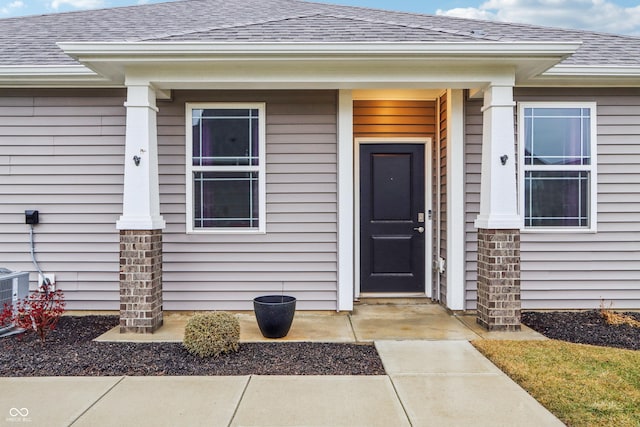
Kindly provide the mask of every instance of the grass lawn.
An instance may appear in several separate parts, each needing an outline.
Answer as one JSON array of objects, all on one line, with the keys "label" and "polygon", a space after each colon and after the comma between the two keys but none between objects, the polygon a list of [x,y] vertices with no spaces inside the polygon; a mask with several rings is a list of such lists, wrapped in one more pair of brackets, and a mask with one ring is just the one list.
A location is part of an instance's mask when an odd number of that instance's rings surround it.
[{"label": "grass lawn", "polygon": [[640,351],[636,351],[569,343],[555,340],[541,341],[505,341],[479,340],[472,342],[474,346],[562,421],[569,426],[640,426]]}]

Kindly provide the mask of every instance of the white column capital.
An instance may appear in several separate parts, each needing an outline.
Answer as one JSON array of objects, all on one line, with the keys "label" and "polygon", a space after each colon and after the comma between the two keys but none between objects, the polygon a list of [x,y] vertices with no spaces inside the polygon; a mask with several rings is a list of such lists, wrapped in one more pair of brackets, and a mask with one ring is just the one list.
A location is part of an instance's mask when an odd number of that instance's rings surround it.
[{"label": "white column capital", "polygon": [[165,228],[165,222],[159,212],[159,189],[157,143],[157,129],[156,114],[158,110],[155,104],[155,90],[149,85],[133,85],[127,87],[126,117],[125,157],[123,207],[123,214],[117,222],[116,227],[121,230],[138,230],[161,229]]},{"label": "white column capital", "polygon": [[516,104],[513,98],[513,86],[498,85],[492,84],[485,88],[483,92],[484,94],[484,102],[482,110],[483,114],[487,109],[497,107],[513,108]]},{"label": "white column capital", "polygon": [[493,229],[519,229],[521,225],[521,219],[518,212],[517,194],[515,136],[513,86],[495,85],[489,85],[484,92],[482,151],[481,186],[480,212],[475,222],[476,228]]},{"label": "white column capital", "polygon": [[128,108],[133,107],[142,107],[149,108],[158,113],[158,109],[156,105],[156,94],[155,90],[151,85],[147,84],[148,85],[131,85],[127,87],[127,99],[123,106]]}]

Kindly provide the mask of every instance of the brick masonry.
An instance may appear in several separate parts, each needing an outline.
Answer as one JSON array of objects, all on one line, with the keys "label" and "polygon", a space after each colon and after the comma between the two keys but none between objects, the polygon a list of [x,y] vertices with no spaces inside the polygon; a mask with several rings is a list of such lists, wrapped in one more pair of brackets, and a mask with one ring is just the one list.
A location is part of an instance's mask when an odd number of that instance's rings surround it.
[{"label": "brick masonry", "polygon": [[521,327],[520,253],[520,234],[518,229],[478,229],[478,266],[477,285],[478,289],[477,304],[477,323],[490,331],[519,331]]},{"label": "brick masonry", "polygon": [[163,324],[162,302],[162,230],[120,230],[120,332],[152,333]]}]

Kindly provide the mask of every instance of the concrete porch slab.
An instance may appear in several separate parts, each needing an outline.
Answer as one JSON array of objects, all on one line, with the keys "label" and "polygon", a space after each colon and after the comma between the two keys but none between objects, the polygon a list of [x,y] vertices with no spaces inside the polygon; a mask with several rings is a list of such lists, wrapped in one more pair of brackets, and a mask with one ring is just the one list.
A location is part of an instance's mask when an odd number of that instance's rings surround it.
[{"label": "concrete porch slab", "polygon": [[334,376],[278,377],[252,376],[231,425],[236,426],[382,426],[409,426],[408,420],[391,382],[387,376],[360,377]]},{"label": "concrete porch slab", "polygon": [[[240,322],[240,342],[365,342],[369,343],[378,340],[471,340],[483,338],[489,339],[530,340],[547,339],[524,325],[521,332],[487,332],[475,322],[475,316],[459,316],[450,314],[446,309],[436,303],[404,304],[357,304],[352,313],[296,311],[290,332],[286,337],[278,339],[268,339],[261,335],[253,312],[235,312]],[[174,312],[165,314],[163,325],[154,334],[120,333],[119,327],[115,327],[94,340],[99,341],[128,342],[182,342],[186,324],[193,312]]]},{"label": "concrete porch slab", "polygon": [[73,426],[112,426],[117,427],[128,425],[161,427],[166,426],[228,426],[249,379],[248,375],[237,377],[126,377],[107,395],[88,410]]},{"label": "concrete porch slab", "polygon": [[414,305],[357,305],[351,316],[351,321],[357,341],[362,342],[371,342],[375,340],[470,340],[477,339],[478,335],[451,315],[442,307],[436,304],[418,304]]},{"label": "concrete porch slab", "polygon": [[[347,313],[323,313],[298,311],[295,315],[291,329],[286,337],[277,339],[270,339],[262,336],[253,313],[245,312],[236,312],[240,325],[240,342],[326,342],[347,343],[356,341]],[[182,342],[184,337],[184,330],[188,320],[193,314],[172,313],[164,317],[163,326],[152,334],[121,333],[118,325],[95,339],[95,341],[114,342]]]},{"label": "concrete porch slab", "polygon": [[471,315],[456,316],[457,318],[471,330],[482,338],[484,339],[497,340],[547,340],[548,338],[523,324],[521,326],[521,331],[514,332],[488,331],[481,326],[476,321],[477,316]]},{"label": "concrete porch slab", "polygon": [[31,427],[42,427],[70,425],[84,413],[97,400],[107,393],[122,380],[122,377],[44,377],[0,378],[0,409],[0,425],[27,425]]},{"label": "concrete porch slab", "polygon": [[184,329],[189,317],[179,315],[177,316],[166,316],[163,321],[163,325],[153,333],[149,334],[131,333],[120,333],[120,326],[116,326],[93,340],[103,342],[182,342],[184,337]]},{"label": "concrete porch slab", "polygon": [[355,337],[349,320],[349,316],[345,313],[325,313],[303,312],[297,311],[290,330],[286,337],[275,339],[266,338],[261,335],[254,313],[242,313],[237,315],[240,321],[241,331],[240,342],[326,342],[347,343],[355,341]]}]

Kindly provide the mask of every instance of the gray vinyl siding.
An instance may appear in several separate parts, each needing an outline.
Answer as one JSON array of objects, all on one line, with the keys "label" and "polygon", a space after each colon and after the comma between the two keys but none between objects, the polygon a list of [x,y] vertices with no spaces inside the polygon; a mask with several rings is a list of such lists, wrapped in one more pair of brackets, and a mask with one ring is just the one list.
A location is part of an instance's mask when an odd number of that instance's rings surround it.
[{"label": "gray vinyl siding", "polygon": [[24,222],[24,210],[37,209],[40,213],[40,224],[35,226],[35,244],[36,256],[43,271],[55,274],[58,286],[66,293],[67,309],[118,309],[119,235],[114,225],[122,210],[123,166],[125,123],[124,90],[81,91],[61,90],[4,90],[0,98],[0,236],[0,267],[30,272],[31,286],[36,287],[37,274],[30,257],[29,228]]},{"label": "gray vinyl siding", "polygon": [[[289,91],[251,92],[176,92],[172,101],[158,101],[158,118],[161,212],[167,223],[163,238],[164,310],[230,309],[250,309],[252,297],[261,294],[284,292],[298,297],[300,309],[336,309],[337,292],[336,225],[336,92]],[[0,96],[0,267],[31,272],[32,287],[36,279],[29,252],[29,228],[24,223],[24,209],[39,209],[42,223],[35,227],[37,256],[43,271],[56,274],[57,285],[65,291],[69,309],[118,309],[119,235],[114,225],[121,214],[122,204],[125,121],[125,91],[15,91]],[[267,233],[259,235],[185,234],[185,101],[204,102],[267,102]]]},{"label": "gray vinyl siding", "polygon": [[[302,91],[192,92],[175,92],[172,102],[159,102],[158,130],[159,146],[161,213],[167,223],[163,238],[164,310],[209,310],[213,309],[248,310],[252,308],[252,300],[255,296],[283,291],[298,298],[298,309],[335,310],[337,306],[337,123],[336,91]],[[266,102],[266,223],[266,234],[186,234],[185,213],[185,102],[235,102]]]},{"label": "gray vinyl siding", "polygon": [[524,308],[564,308],[567,304],[572,308],[585,308],[598,307],[603,299],[607,305],[612,302],[614,308],[640,308],[640,89],[609,89],[587,90],[564,89],[550,91],[540,94],[530,90],[521,90],[516,93],[517,101],[536,101],[544,99],[558,101],[595,101],[597,105],[598,135],[597,160],[598,182],[598,232],[594,234],[543,234],[523,233],[521,237],[522,263],[522,295]]},{"label": "gray vinyl siding", "polygon": [[465,310],[475,310],[477,298],[477,232],[474,223],[480,209],[480,183],[481,161],[482,129],[482,110],[483,100],[467,99],[465,106],[465,121],[464,128],[465,142],[464,159],[465,181],[465,292]]},{"label": "gray vinyl siding", "polygon": [[[636,89],[517,89],[516,101],[581,101],[597,103],[598,129],[597,187],[598,215],[597,233],[521,233],[521,269],[522,303],[524,309],[574,309],[599,307],[602,301],[616,308],[640,308],[640,90]],[[479,164],[480,158],[478,125],[480,116],[478,101],[469,101],[467,107],[467,162],[466,166],[467,200],[467,308],[475,308],[475,233],[472,222],[479,209]]]}]

